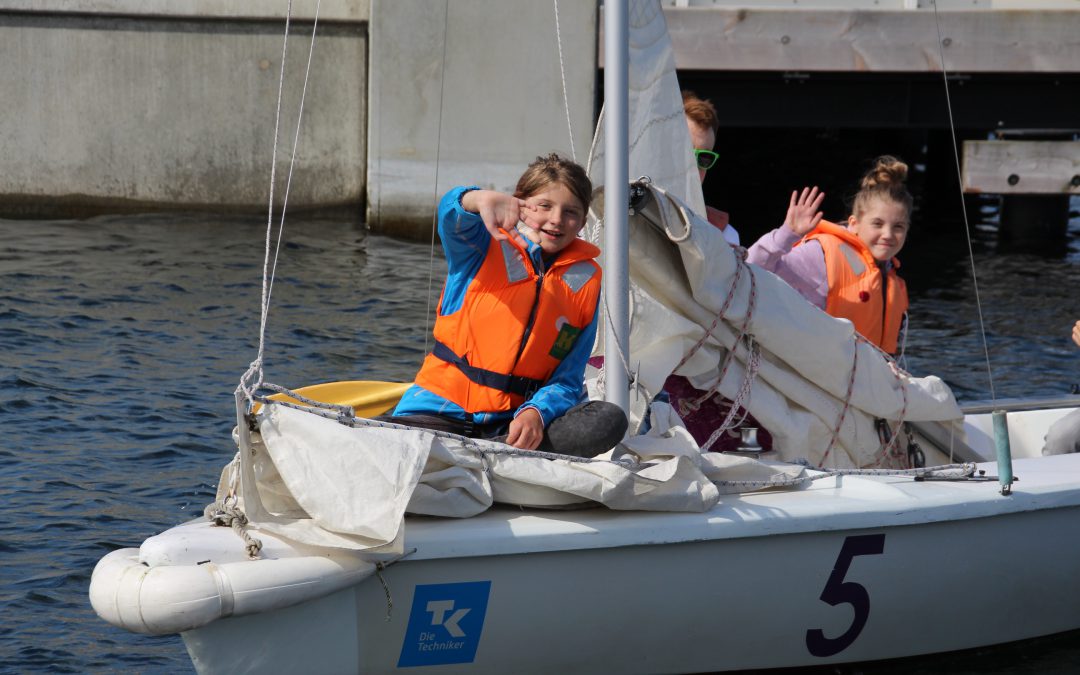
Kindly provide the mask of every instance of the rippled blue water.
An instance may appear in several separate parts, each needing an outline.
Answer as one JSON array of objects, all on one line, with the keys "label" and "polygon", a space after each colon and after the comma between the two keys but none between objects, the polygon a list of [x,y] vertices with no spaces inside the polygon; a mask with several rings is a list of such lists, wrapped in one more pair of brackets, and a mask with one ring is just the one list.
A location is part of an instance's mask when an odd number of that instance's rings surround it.
[{"label": "rippled blue water", "polygon": [[[153,638],[132,635],[101,623],[87,603],[88,580],[96,560],[114,548],[136,545],[147,535],[195,517],[213,497],[218,472],[234,451],[229,435],[235,419],[231,391],[257,352],[264,237],[263,222],[174,215],[98,219],[85,222],[0,222],[0,416],[2,423],[0,502],[0,671],[190,673],[191,667],[179,637]],[[288,386],[340,379],[410,380],[424,348],[430,247],[365,235],[358,223],[298,221],[288,224],[287,241],[279,259],[266,340],[266,379]],[[439,257],[432,262],[436,293],[446,268]]]},{"label": "rippled blue water", "polygon": [[[0,221],[0,414],[4,434],[0,449],[0,672],[98,672],[187,673],[192,669],[180,639],[137,636],[109,626],[95,617],[86,597],[90,574],[97,559],[115,548],[137,545],[148,535],[197,516],[213,496],[218,473],[234,452],[232,390],[257,351],[264,228],[262,220],[172,214],[62,222]],[[365,235],[359,223],[291,219],[278,269],[266,339],[266,379],[289,387],[338,379],[410,379],[425,348],[429,299],[436,297],[445,267],[428,246]],[[1010,255],[981,244],[976,255],[997,396],[1060,395],[1079,379],[1080,353],[1068,339],[1068,327],[1080,314],[1080,224],[1074,220],[1067,254],[1051,256]],[[912,282],[914,306],[907,364],[915,373],[941,373],[965,400],[986,398],[989,394],[966,260],[950,258]],[[978,672],[1003,659],[1022,672],[1044,672],[1080,661],[1080,639],[1073,635],[1037,642],[1038,659],[1007,651],[898,667],[926,672]],[[886,672],[899,666],[877,666],[862,671]],[[915,240],[905,253],[923,256]]]}]

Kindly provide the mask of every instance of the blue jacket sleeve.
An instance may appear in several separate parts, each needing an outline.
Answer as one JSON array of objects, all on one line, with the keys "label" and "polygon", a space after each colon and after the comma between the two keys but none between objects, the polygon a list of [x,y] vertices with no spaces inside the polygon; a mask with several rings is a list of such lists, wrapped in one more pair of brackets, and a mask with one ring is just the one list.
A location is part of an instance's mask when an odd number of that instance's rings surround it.
[{"label": "blue jacket sleeve", "polygon": [[440,202],[438,212],[438,230],[448,265],[448,274],[439,311],[440,316],[452,314],[461,308],[468,285],[482,265],[487,252],[491,237],[479,215],[465,210],[460,203],[465,192],[479,188],[471,186],[454,188],[445,194]]},{"label": "blue jacket sleeve", "polygon": [[535,408],[543,419],[545,428],[555,419],[563,415],[571,408],[585,400],[584,374],[586,365],[596,337],[599,314],[598,310],[600,298],[598,295],[596,308],[591,322],[578,336],[572,348],[553,373],[545,385],[541,388],[515,412],[515,417],[526,408]]}]

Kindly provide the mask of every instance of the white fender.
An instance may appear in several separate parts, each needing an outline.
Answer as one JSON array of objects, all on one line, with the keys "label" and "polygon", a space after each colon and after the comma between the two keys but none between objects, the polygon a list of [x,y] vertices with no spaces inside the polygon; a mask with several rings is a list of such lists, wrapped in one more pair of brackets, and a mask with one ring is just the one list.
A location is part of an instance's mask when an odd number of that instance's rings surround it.
[{"label": "white fender", "polygon": [[149,567],[139,562],[139,549],[129,548],[113,551],[99,561],[93,572],[89,592],[91,604],[100,617],[114,625],[134,632],[157,635],[178,633],[206,625],[220,618],[270,611],[324,596],[361,581],[375,573],[375,564],[355,558],[311,556],[280,559],[249,560],[217,564],[185,565]]}]

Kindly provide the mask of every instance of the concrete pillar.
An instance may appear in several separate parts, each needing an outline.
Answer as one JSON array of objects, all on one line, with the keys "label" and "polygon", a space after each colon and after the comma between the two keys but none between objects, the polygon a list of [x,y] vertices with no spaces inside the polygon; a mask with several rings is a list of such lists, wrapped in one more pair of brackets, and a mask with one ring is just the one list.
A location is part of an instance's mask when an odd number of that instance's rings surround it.
[{"label": "concrete pillar", "polygon": [[[268,203],[274,124],[287,4],[274,2],[274,8],[231,0],[213,3],[176,3],[159,0],[13,0],[0,11],[0,148],[0,216],[84,216],[99,212],[192,209],[265,211]],[[344,205],[356,211],[363,200],[366,147],[366,3],[323,1],[289,206],[296,209]],[[297,1],[286,66],[277,176],[284,180],[291,151],[308,52],[315,2]],[[283,181],[275,194],[283,195]]]},{"label": "concrete pillar", "polygon": [[[367,223],[373,230],[422,239],[430,239],[434,209],[441,194],[455,185],[467,184],[511,192],[524,167],[538,155],[557,152],[586,162],[592,134],[596,83],[596,3],[592,0],[449,0],[372,0],[371,23]],[[563,93],[563,70],[565,74],[570,123]],[[560,68],[559,35],[564,49]],[[560,20],[556,31],[556,4]]]}]

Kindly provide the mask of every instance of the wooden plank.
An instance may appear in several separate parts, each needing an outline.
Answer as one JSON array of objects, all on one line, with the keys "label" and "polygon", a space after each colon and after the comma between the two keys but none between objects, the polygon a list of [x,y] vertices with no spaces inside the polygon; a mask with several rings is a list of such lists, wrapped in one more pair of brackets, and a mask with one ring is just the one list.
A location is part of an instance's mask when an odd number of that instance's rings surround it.
[{"label": "wooden plank", "polygon": [[965,193],[1024,194],[1080,194],[1080,141],[1051,141],[994,140],[990,141],[964,141],[963,147],[962,184]]},{"label": "wooden plank", "polygon": [[[1080,11],[1056,10],[972,11],[941,11],[936,21],[934,11],[904,10],[737,8],[707,6],[666,6],[664,10],[673,42],[677,66],[681,69],[718,71],[869,72],[941,72],[941,53],[949,73],[1074,72],[1080,69]],[[941,48],[937,40],[941,29]]]}]

